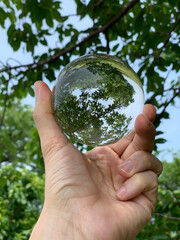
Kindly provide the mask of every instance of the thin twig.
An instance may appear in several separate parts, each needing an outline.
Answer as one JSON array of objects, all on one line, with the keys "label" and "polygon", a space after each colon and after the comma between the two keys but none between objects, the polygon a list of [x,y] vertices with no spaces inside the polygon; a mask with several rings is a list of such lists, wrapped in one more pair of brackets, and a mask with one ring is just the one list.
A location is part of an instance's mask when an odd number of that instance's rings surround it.
[{"label": "thin twig", "polygon": [[155,121],[155,122],[159,122],[159,121],[162,117],[166,110],[166,109],[169,105],[180,93],[180,88],[179,91],[176,92],[169,101],[165,104],[164,105],[163,103],[164,107],[160,114],[157,114]]},{"label": "thin twig", "polygon": [[8,66],[10,64],[7,62],[12,61],[13,61],[19,64],[22,64],[20,61],[14,58],[11,57],[7,59],[6,62]]},{"label": "thin twig", "polygon": [[107,54],[109,54],[110,50],[110,43],[109,38],[108,31],[105,32],[106,42]]},{"label": "thin twig", "polygon": [[146,100],[146,103],[151,103],[153,100],[154,99],[158,96],[162,96],[164,92],[177,91],[179,90],[179,87],[175,87],[173,86],[171,87],[166,89],[162,89],[164,90],[157,92],[159,93],[154,93],[150,98]]},{"label": "thin twig", "polygon": [[167,219],[171,220],[175,220],[180,221],[180,218],[178,217],[171,217],[167,215],[159,213],[154,213],[155,216],[160,216]]}]

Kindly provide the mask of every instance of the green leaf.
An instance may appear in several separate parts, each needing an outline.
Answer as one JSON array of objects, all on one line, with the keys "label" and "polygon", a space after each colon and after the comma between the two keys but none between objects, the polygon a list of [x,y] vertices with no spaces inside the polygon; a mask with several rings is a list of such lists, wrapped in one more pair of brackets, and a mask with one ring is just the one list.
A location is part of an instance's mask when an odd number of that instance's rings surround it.
[{"label": "green leaf", "polygon": [[145,13],[144,9],[141,9],[140,13],[136,16],[134,25],[137,32],[138,32],[143,29],[145,31],[147,30],[143,27],[144,23],[144,13]]},{"label": "green leaf", "polygon": [[45,46],[49,45],[48,44],[46,39],[45,38],[41,40],[40,39],[40,43]]},{"label": "green leaf", "polygon": [[9,28],[8,29],[7,34],[9,39],[13,38],[14,33],[16,29],[15,28],[15,24],[11,24]]},{"label": "green leaf", "polygon": [[179,54],[178,54],[175,52],[168,52],[170,53],[166,52],[163,52],[161,55],[161,56],[164,60],[172,62],[179,61],[180,59]]},{"label": "green leaf", "polygon": [[10,10],[11,8],[11,11],[7,13],[8,17],[10,20],[12,24],[17,20],[15,11],[11,6]]},{"label": "green leaf", "polygon": [[51,13],[52,12],[48,11],[46,13],[46,22],[48,26],[52,28],[54,25]]},{"label": "green leaf", "polygon": [[1,177],[0,178],[0,188],[3,188],[6,184],[7,180],[5,178]]},{"label": "green leaf", "polygon": [[160,135],[164,133],[165,132],[160,131],[156,131],[156,135]]},{"label": "green leaf", "polygon": [[159,138],[155,140],[156,143],[160,143],[161,144],[166,142],[166,140],[162,138]]},{"label": "green leaf", "polygon": [[34,97],[34,90],[30,87],[28,90],[29,94],[33,97]]},{"label": "green leaf", "polygon": [[56,21],[61,22],[62,20],[62,19],[61,15],[57,9],[52,9],[52,13],[53,17]]},{"label": "green leaf", "polygon": [[168,119],[169,119],[169,113],[168,112],[164,112],[163,114],[163,118]]},{"label": "green leaf", "polygon": [[114,46],[113,45],[112,51],[116,52],[117,48],[119,47],[119,43],[117,44]]},{"label": "green leaf", "polygon": [[7,13],[1,8],[0,9],[0,25],[4,28],[5,27],[4,24],[7,17]]}]

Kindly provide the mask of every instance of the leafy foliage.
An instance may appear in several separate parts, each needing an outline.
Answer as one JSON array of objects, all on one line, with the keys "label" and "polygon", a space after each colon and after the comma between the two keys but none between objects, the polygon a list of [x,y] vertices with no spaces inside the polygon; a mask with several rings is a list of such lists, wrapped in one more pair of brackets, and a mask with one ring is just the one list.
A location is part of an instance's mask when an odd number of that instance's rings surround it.
[{"label": "leafy foliage", "polygon": [[32,111],[29,106],[24,106],[22,107],[19,100],[15,100],[11,107],[7,108],[6,114],[4,119],[4,123],[1,129],[1,134],[0,149],[1,153],[0,157],[2,162],[8,161],[9,162],[14,162],[18,157],[18,160],[24,159],[24,150],[25,152],[24,146],[30,139],[31,138],[29,129],[32,129],[34,125],[32,121],[28,119],[33,117],[32,116]]},{"label": "leafy foliage", "polygon": [[179,172],[180,166],[180,153],[173,153],[172,156],[173,160],[170,162],[163,161],[163,172],[159,180],[158,203],[157,201],[156,211],[153,217],[140,234],[138,235],[137,240],[144,239],[171,239],[178,240],[180,237],[180,180]]},{"label": "leafy foliage", "polygon": [[[22,167],[28,166],[32,168],[32,170],[42,174],[44,171],[43,161],[41,152],[39,139],[37,131],[35,127],[35,124],[33,120],[33,114],[32,107],[28,105],[22,105],[19,100],[15,99],[14,103],[11,106],[7,108],[6,113],[1,131],[0,140],[0,166],[5,163],[12,163],[12,165]],[[2,111],[0,107],[0,113]]]},{"label": "leafy foliage", "polygon": [[3,125],[1,129],[0,142],[0,210],[0,240],[12,240],[24,240],[28,238],[38,217],[43,204],[44,192],[44,168],[38,135],[35,126],[32,115],[32,107],[28,105],[22,105],[20,101],[16,99],[14,103],[7,109]]},{"label": "leafy foliage", "polygon": [[0,170],[0,232],[0,239],[3,240],[7,239],[10,240],[23,240],[27,239],[31,232],[33,226],[37,220],[38,216],[42,207],[44,191],[44,180],[38,176],[38,175],[25,168],[14,168],[12,165],[8,164],[3,166]]}]

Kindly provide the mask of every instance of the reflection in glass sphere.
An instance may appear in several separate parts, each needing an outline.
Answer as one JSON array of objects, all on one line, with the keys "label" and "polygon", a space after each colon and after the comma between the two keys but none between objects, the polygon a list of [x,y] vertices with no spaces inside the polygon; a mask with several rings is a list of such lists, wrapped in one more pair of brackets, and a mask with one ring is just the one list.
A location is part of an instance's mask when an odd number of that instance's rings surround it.
[{"label": "reflection in glass sphere", "polygon": [[56,120],[63,130],[66,135],[81,143],[92,146],[109,144],[117,141],[130,133],[133,129],[136,117],[142,112],[144,104],[144,96],[140,79],[132,69],[119,59],[115,57],[103,54],[92,54],[83,56],[73,61],[64,68],[59,75],[55,83],[53,90],[53,97],[52,102]]}]

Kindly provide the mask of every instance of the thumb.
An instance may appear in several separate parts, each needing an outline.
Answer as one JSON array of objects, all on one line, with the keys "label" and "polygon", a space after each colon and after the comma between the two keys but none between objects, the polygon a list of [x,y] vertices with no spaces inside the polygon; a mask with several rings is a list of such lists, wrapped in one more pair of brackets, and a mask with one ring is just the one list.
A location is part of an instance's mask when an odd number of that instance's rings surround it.
[{"label": "thumb", "polygon": [[70,142],[61,129],[57,123],[54,117],[53,111],[51,103],[51,92],[49,88],[45,83],[41,81],[37,81],[34,86],[36,99],[35,104],[34,114],[33,115],[37,128],[40,137],[42,152],[45,159],[48,153],[52,154],[56,153],[54,152],[61,149],[70,143]]}]

